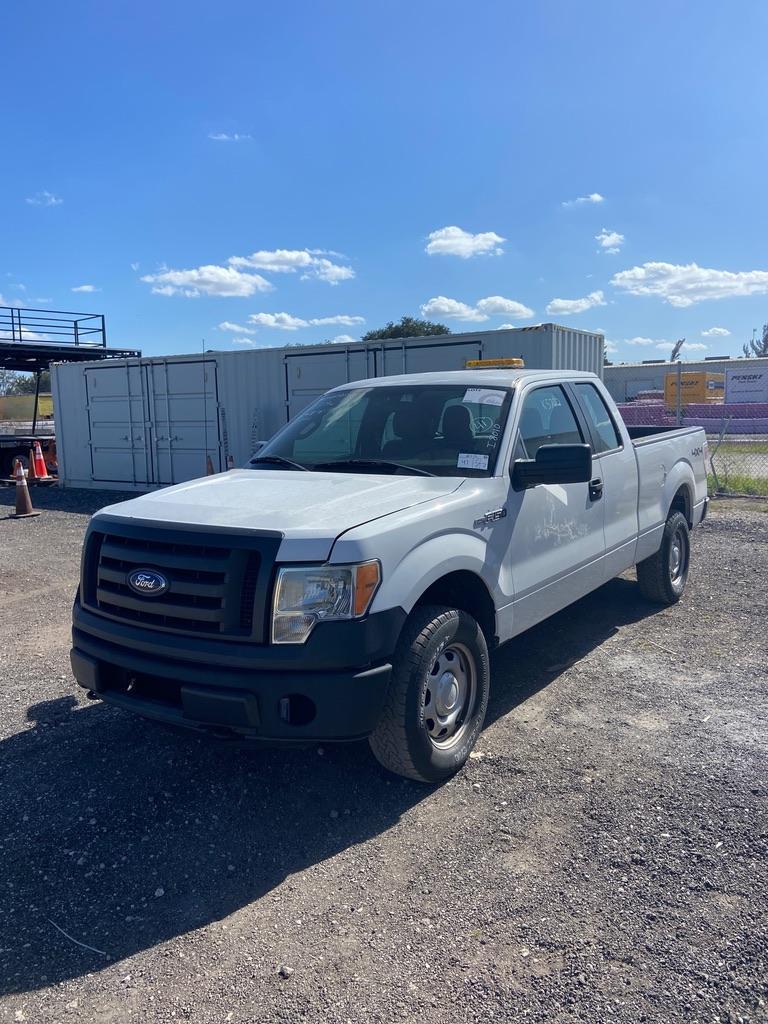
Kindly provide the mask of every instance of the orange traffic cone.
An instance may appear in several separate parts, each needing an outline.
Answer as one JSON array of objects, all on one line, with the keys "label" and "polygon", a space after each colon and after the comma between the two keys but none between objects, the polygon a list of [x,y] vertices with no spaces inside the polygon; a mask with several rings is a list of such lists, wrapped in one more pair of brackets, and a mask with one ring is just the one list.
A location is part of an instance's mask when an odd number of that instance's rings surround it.
[{"label": "orange traffic cone", "polygon": [[33,510],[27,482],[22,463],[19,459],[16,459],[14,465],[14,474],[16,482],[16,492],[15,513],[11,515],[11,518],[25,518],[38,516],[41,512]]},{"label": "orange traffic cone", "polygon": [[33,443],[32,456],[30,460],[31,465],[34,465],[34,475],[37,480],[46,481],[50,479],[48,471],[42,451],[40,441],[36,440]]},{"label": "orange traffic cone", "polygon": [[211,456],[207,454],[206,459],[206,475],[214,475],[215,472]]}]

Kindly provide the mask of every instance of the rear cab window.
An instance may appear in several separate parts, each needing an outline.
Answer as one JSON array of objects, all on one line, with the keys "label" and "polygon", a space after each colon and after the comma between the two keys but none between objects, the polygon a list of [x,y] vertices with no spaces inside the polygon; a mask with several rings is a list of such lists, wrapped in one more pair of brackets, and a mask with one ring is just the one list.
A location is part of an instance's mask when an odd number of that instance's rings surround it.
[{"label": "rear cab window", "polygon": [[581,406],[582,411],[589,425],[593,439],[592,446],[594,455],[622,448],[623,444],[621,437],[611,414],[602,396],[593,383],[573,383],[572,386]]}]

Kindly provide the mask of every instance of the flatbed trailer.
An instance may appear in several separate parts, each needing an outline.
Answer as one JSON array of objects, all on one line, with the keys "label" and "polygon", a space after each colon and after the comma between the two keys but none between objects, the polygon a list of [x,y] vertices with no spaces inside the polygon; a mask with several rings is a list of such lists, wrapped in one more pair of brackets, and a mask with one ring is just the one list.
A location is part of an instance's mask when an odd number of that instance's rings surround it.
[{"label": "flatbed trailer", "polygon": [[40,385],[41,373],[50,369],[51,363],[134,357],[140,357],[140,350],[107,348],[105,319],[103,314],[34,309],[0,306],[0,369],[35,374],[35,390],[31,430],[27,433],[0,433],[0,480],[9,481],[12,477],[14,460],[18,458],[28,468],[30,449],[39,440],[49,473],[56,468],[56,442],[54,434],[38,432]]}]

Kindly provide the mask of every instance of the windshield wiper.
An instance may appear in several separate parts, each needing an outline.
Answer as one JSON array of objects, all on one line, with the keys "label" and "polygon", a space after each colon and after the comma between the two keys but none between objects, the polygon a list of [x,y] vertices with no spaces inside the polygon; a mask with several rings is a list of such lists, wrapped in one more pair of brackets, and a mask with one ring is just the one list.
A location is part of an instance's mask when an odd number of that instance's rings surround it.
[{"label": "windshield wiper", "polygon": [[313,469],[333,471],[340,467],[348,468],[391,469],[398,470],[415,475],[430,476],[435,476],[435,474],[421,468],[386,460],[357,458],[349,458],[313,464]]},{"label": "windshield wiper", "polygon": [[301,471],[309,471],[308,467],[291,460],[278,455],[265,455],[250,460],[251,465],[260,463],[265,464],[283,465],[289,468]]}]

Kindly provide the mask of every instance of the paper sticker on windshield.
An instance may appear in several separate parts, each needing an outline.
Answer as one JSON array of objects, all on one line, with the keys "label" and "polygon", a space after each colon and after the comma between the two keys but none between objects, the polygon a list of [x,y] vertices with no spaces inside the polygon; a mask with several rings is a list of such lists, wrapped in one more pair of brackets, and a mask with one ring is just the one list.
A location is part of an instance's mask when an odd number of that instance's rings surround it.
[{"label": "paper sticker on windshield", "polygon": [[471,387],[466,390],[462,403],[473,403],[483,405],[502,406],[505,396],[505,390]]},{"label": "paper sticker on windshield", "polygon": [[457,468],[462,468],[480,470],[487,470],[489,459],[488,455],[469,453],[459,453],[457,461]]}]

